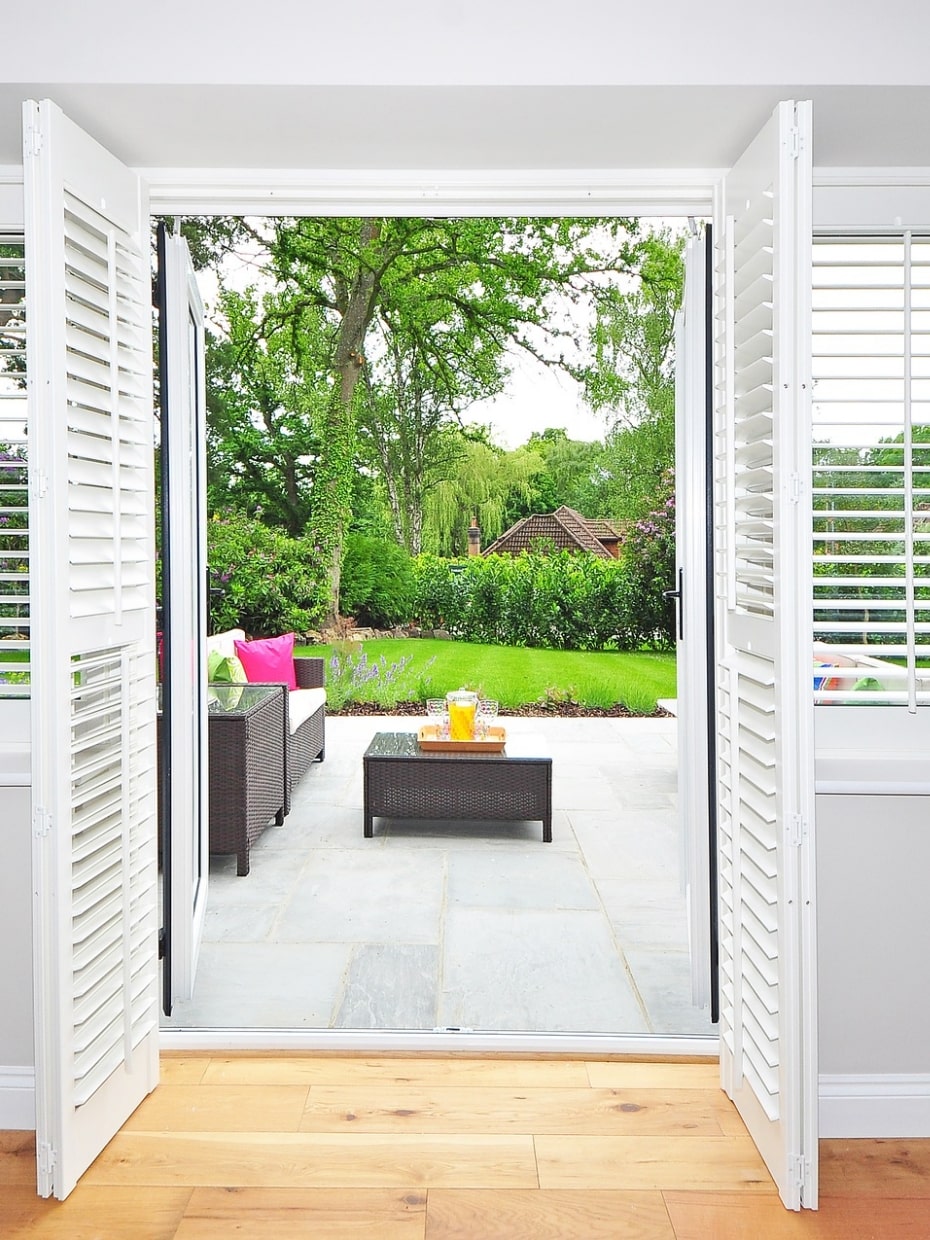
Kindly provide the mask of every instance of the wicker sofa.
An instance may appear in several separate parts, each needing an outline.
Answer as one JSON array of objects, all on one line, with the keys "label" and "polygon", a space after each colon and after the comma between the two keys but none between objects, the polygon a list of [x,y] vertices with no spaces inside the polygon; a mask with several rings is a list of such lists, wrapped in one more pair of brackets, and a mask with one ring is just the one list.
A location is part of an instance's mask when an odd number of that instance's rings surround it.
[{"label": "wicker sofa", "polygon": [[[285,698],[287,742],[283,754],[285,778],[285,814],[289,812],[292,790],[314,761],[323,761],[325,754],[325,714],[326,696],[324,684],[325,665],[322,657],[295,657],[294,661],[297,689],[288,692],[286,686],[282,686]],[[217,652],[223,655],[235,655],[234,641],[246,639],[242,629],[233,629],[207,637],[207,653]]]}]

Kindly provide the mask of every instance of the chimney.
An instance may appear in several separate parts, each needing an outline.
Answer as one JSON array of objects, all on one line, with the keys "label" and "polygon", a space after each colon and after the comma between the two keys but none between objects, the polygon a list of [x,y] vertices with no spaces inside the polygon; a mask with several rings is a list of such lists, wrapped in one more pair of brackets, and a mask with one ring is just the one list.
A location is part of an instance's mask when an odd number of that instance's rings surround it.
[{"label": "chimney", "polygon": [[468,536],[468,542],[467,553],[469,557],[480,555],[481,551],[480,542],[480,531],[478,526],[477,517],[473,515],[470,526],[467,532]]}]

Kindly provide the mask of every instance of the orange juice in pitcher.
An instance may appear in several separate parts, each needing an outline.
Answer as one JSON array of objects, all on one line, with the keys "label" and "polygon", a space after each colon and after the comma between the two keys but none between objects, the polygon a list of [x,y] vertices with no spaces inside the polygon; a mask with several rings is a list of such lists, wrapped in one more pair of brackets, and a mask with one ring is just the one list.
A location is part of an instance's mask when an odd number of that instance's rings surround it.
[{"label": "orange juice in pitcher", "polygon": [[463,689],[448,693],[446,697],[449,718],[450,738],[454,740],[473,740],[475,733],[475,721],[477,702],[477,694]]}]

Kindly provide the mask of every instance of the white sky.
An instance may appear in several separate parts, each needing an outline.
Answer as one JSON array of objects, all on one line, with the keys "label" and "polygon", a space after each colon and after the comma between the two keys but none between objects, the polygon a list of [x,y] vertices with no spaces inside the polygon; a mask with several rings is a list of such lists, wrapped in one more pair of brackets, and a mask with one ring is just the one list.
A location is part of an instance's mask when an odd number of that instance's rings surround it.
[{"label": "white sky", "polygon": [[493,441],[506,449],[513,449],[525,444],[531,434],[551,428],[563,428],[572,439],[590,441],[603,439],[607,425],[602,417],[591,412],[581,398],[579,386],[568,376],[551,370],[526,358],[516,360],[507,390],[498,397],[473,404],[462,417],[466,423],[491,426]]}]

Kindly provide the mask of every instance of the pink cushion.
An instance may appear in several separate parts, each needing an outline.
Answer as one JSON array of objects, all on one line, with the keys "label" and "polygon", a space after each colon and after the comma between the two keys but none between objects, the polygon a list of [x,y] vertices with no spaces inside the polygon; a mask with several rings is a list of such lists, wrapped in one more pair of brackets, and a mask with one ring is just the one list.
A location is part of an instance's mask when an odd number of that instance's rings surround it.
[{"label": "pink cushion", "polygon": [[279,637],[249,641],[235,640],[235,651],[243,666],[249,683],[285,683],[292,690],[297,688],[293,654],[295,634],[289,633]]}]

